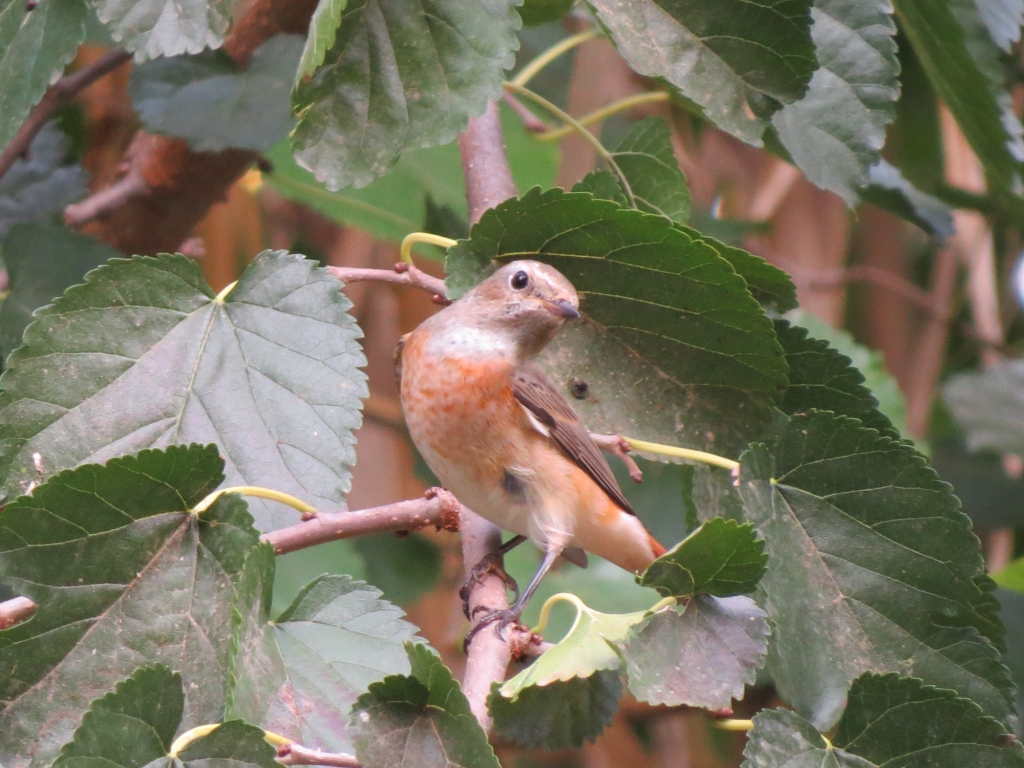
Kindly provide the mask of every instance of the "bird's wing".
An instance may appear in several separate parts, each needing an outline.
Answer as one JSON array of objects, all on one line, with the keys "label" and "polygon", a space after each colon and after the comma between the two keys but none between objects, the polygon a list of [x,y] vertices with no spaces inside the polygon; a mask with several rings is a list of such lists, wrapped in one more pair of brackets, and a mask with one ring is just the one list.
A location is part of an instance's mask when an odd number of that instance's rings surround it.
[{"label": "bird's wing", "polygon": [[612,500],[624,510],[635,515],[634,511],[624,496],[605,458],[578,417],[564,398],[555,388],[536,364],[528,363],[519,367],[513,375],[513,393],[518,401],[543,429],[575,464],[581,468]]}]

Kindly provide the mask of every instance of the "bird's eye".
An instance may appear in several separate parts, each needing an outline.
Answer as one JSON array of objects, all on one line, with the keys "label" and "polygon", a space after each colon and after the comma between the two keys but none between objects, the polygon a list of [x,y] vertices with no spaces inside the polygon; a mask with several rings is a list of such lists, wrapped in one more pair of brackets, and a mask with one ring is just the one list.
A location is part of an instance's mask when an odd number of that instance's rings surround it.
[{"label": "bird's eye", "polygon": [[520,270],[513,275],[510,281],[511,287],[516,290],[523,290],[529,285],[529,275],[524,271]]}]

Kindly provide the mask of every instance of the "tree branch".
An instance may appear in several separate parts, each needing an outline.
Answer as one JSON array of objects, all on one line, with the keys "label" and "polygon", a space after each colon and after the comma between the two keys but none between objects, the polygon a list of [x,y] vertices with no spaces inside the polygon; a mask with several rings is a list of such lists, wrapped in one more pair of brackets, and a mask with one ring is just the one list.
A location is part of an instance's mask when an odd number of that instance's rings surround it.
[{"label": "tree branch", "polygon": [[23,597],[16,597],[0,603],[0,630],[5,630],[23,622],[32,617],[37,609],[37,605],[30,598]]},{"label": "tree branch", "polygon": [[412,265],[400,262],[395,265],[394,270],[348,267],[326,267],[332,274],[346,284],[370,281],[387,282],[421,288],[433,294],[437,303],[447,303],[444,280],[432,276]]},{"label": "tree branch", "polygon": [[39,103],[34,106],[12,140],[0,153],[0,179],[6,174],[17,159],[25,155],[37,134],[56,111],[72,100],[75,96],[95,81],[129,61],[132,55],[122,49],[116,49],[107,53],[92,63],[73,73],[62,78],[48,88]]},{"label": "tree branch", "polygon": [[64,213],[65,224],[71,227],[78,227],[103,216],[127,203],[130,199],[146,194],[149,190],[149,186],[137,167],[130,166],[126,175],[112,185],[93,194],[78,203],[67,206]]},{"label": "tree branch", "polygon": [[431,488],[423,497],[353,512],[320,513],[311,519],[294,525],[264,534],[260,540],[272,544],[277,555],[285,554],[327,542],[375,533],[392,532],[409,532],[432,526],[453,532],[459,530],[459,518],[462,507],[452,494],[441,488]]},{"label": "tree branch", "polygon": [[277,762],[284,765],[314,765],[331,766],[335,768],[361,768],[361,764],[354,755],[339,753],[330,753],[307,748],[297,744],[292,743],[278,746]]}]

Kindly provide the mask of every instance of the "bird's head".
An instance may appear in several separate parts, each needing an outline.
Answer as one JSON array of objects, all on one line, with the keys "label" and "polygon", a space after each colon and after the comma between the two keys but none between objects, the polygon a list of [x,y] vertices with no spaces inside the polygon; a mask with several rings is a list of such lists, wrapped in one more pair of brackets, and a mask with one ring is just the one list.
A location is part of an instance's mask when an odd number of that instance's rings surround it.
[{"label": "bird's head", "polygon": [[573,285],[556,269],[540,262],[529,260],[519,260],[505,265],[464,296],[463,301],[471,305],[475,321],[487,330],[507,335],[521,358],[526,359],[534,356],[548,344],[565,320],[579,317],[579,300]]}]

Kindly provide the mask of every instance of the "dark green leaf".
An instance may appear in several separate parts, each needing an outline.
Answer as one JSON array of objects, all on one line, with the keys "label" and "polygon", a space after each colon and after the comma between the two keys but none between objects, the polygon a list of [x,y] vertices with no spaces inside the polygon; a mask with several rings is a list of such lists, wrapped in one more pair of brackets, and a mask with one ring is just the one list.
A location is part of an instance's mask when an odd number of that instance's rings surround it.
[{"label": "dark green leaf", "polygon": [[749,733],[744,753],[744,768],[878,768],[868,761],[840,750],[833,749],[816,728],[794,712],[780,709],[769,709],[760,711],[753,719],[754,727]]},{"label": "dark green leaf", "polygon": [[49,84],[62,73],[66,65],[73,59],[79,45],[85,39],[87,8],[84,0],[40,0],[30,11],[25,0],[0,0],[0,89],[0,148],[5,147],[13,138],[34,105],[39,102]]},{"label": "dark green leaf", "polygon": [[[636,209],[660,215],[684,225],[690,215],[690,195],[685,176],[674,155],[669,128],[661,118],[651,117],[635,123],[626,136],[610,153],[628,183]],[[619,201],[619,197],[605,196],[613,192],[603,171],[591,174],[574,187],[573,191],[591,191],[595,197]],[[613,175],[612,179],[620,188],[619,195],[629,199],[618,177]]]},{"label": "dark green leaf", "polygon": [[893,0],[903,30],[937,94],[950,110],[985,169],[987,179],[994,191],[1009,200],[1013,199],[1020,184],[1020,163],[1024,156],[1024,144],[1021,140],[1022,128],[1012,109],[1009,95],[1003,87],[1003,70],[998,60],[999,52],[981,21],[975,4],[969,0]]},{"label": "dark green leaf", "polygon": [[129,91],[133,105],[146,128],[152,132],[185,138],[194,151],[219,151],[232,147],[261,151],[268,150],[287,135],[294,123],[291,113],[289,96],[303,42],[298,35],[282,35],[271,38],[254,52],[246,69],[240,70],[224,52],[206,51],[197,55],[158,59],[144,63],[133,70]]},{"label": "dark green leaf", "polygon": [[753,592],[765,571],[764,542],[756,537],[753,526],[718,517],[708,521],[665,554],[654,561],[637,579],[641,585],[654,588],[662,595],[682,599],[699,594],[727,597]]},{"label": "dark green leaf", "polygon": [[163,451],[149,451],[57,474],[6,506],[0,516],[0,573],[15,593],[31,597],[39,606],[33,620],[0,632],[0,699],[6,703],[0,715],[0,763],[12,767],[51,760],[79,722],[90,702],[142,664],[157,661],[173,664],[186,681],[186,715],[190,723],[217,722],[223,711],[231,628],[232,584],[258,537],[244,502],[234,496],[221,498],[198,518],[189,511],[223,480],[223,462],[214,446],[175,446]]},{"label": "dark green leaf", "polygon": [[136,61],[198,53],[204,49],[220,47],[231,23],[233,9],[238,0],[181,0],[170,5],[163,0],[89,0],[100,20],[106,25],[114,40],[128,50],[134,52]]},{"label": "dark green leaf", "polygon": [[1000,455],[990,450],[970,453],[962,439],[947,439],[935,443],[932,447],[931,462],[942,479],[952,485],[962,502],[964,510],[971,518],[977,528],[984,530],[1024,527],[1024,510],[1020,502],[1024,495],[1024,479],[1007,476]]},{"label": "dark green leaf", "polygon": [[237,720],[226,722],[211,732],[192,742],[176,756],[185,768],[207,768],[218,763],[240,768],[251,766],[262,768],[279,768],[280,764],[275,759],[278,751],[265,740],[263,730],[250,724]]},{"label": "dark green leaf", "polygon": [[1010,668],[1017,686],[1016,705],[1018,716],[1016,732],[1019,739],[1024,726],[1019,715],[1024,709],[1024,690],[1020,687],[1024,679],[1024,571],[1018,575],[1017,585],[1021,589],[997,589],[995,594],[1000,604],[1000,616],[1006,627],[1006,651],[1003,656],[1004,663]]},{"label": "dark green leaf", "polygon": [[965,430],[967,446],[972,450],[987,448],[1003,453],[1024,453],[1024,430],[1020,427],[1024,406],[1024,360],[1015,359],[1002,361],[982,371],[958,374],[950,378],[943,390],[944,399],[960,427]]},{"label": "dark green leaf", "polygon": [[346,728],[347,714],[359,693],[388,674],[406,674],[410,667],[402,644],[416,633],[416,627],[402,619],[403,612],[380,598],[379,590],[344,575],[322,576],[306,586],[293,602],[274,622],[269,621],[270,595],[274,571],[274,554],[267,544],[250,553],[240,578],[235,605],[234,648],[231,665],[231,691],[227,712],[230,717],[237,717],[310,746],[335,752],[353,749]]},{"label": "dark green leaf", "polygon": [[87,194],[87,174],[79,165],[64,165],[68,152],[68,139],[53,123],[47,123],[31,143],[26,157],[17,160],[0,180],[0,240],[4,239],[11,227],[18,223],[32,221],[51,216]]},{"label": "dark green leaf", "polygon": [[566,15],[571,10],[574,0],[525,0],[518,11],[524,26],[531,26],[557,20]]},{"label": "dark green leaf", "polygon": [[481,114],[487,101],[500,97],[502,69],[511,68],[518,43],[515,32],[519,22],[510,0],[482,4],[475,0],[350,0],[332,48],[326,54],[322,65],[296,85],[292,102],[300,121],[292,136],[298,161],[333,191],[348,186],[363,187],[392,167],[405,150],[448,143],[466,126],[469,117]]},{"label": "dark green leaf", "polygon": [[[339,509],[351,478],[346,466],[355,462],[353,430],[360,422],[360,398],[366,395],[358,328],[346,311],[351,304],[338,290],[339,282],[308,259],[268,250],[257,257],[226,296],[214,298],[194,261],[178,255],[115,261],[89,274],[85,285],[72,288],[52,306],[39,311],[3,375],[0,423],[4,436],[0,461],[8,495],[18,494],[39,477],[31,455],[40,452],[44,475],[75,465],[145,448],[176,443],[217,442],[225,452],[229,485],[261,485],[291,493],[323,509]],[[294,522],[294,510],[255,499],[250,507],[263,530]]]},{"label": "dark green leaf", "polygon": [[423,536],[415,534],[399,538],[391,533],[357,537],[352,543],[366,564],[366,579],[383,592],[386,599],[399,604],[408,605],[414,602],[423,594],[433,589],[441,575],[442,566],[440,550],[433,542]]},{"label": "dark green leaf", "polygon": [[368,692],[359,697],[353,707],[349,730],[356,747],[356,754],[364,768],[400,768],[416,766],[445,766],[449,768],[498,768],[498,763],[483,731],[470,711],[468,702],[451,673],[427,646],[406,643],[411,669],[411,675],[393,675],[370,685]]},{"label": "dark green leaf", "polygon": [[899,94],[899,63],[896,57],[895,27],[889,2],[867,3],[858,0],[815,0],[811,13],[813,23],[811,33],[820,67],[814,74],[803,98],[775,113],[771,121],[779,139],[795,163],[813,183],[842,197],[851,206],[856,203],[859,189],[869,184],[869,169],[880,160],[880,150],[885,141],[887,124],[894,120],[894,104]]},{"label": "dark green leaf", "polygon": [[995,646],[980,633],[998,624],[980,577],[983,571],[978,542],[956,498],[910,446],[861,426],[860,421],[813,410],[778,426],[772,449],[752,445],[741,461],[740,491],[746,517],[764,538],[770,560],[762,583],[765,607],[775,627],[768,668],[782,696],[821,728],[836,722],[849,684],[864,671],[904,671],[970,696],[989,713],[1004,720],[1011,716],[1012,685]]},{"label": "dark green leaf", "polygon": [[677,383],[698,390],[729,391],[768,404],[785,388],[786,366],[767,318],[728,264],[709,245],[692,239],[663,218],[619,207],[613,203],[592,198],[589,194],[534,190],[489,210],[471,232],[471,238],[450,249],[446,265],[450,293],[459,295],[488,272],[492,258],[505,262],[518,258],[536,258],[559,269],[579,291],[582,311],[643,359],[653,362]]},{"label": "dark green leaf", "polygon": [[54,766],[69,768],[101,761],[125,768],[139,768],[167,756],[184,711],[184,697],[181,676],[164,665],[152,665],[138,669],[130,678],[117,684],[114,690],[92,702],[72,740],[63,747]]},{"label": "dark green leaf", "polygon": [[312,75],[319,66],[323,63],[327,53],[333,46],[348,0],[319,0],[309,25],[307,37],[296,77],[297,82],[303,78]]},{"label": "dark green leaf", "polygon": [[868,170],[868,184],[860,190],[861,198],[914,224],[933,237],[940,239],[945,239],[953,235],[955,229],[950,208],[938,199],[919,190],[901,174],[900,170],[884,160],[880,160]]},{"label": "dark green leaf", "polygon": [[704,115],[730,134],[758,146],[765,124],[762,120],[781,105],[801,99],[817,66],[810,31],[810,1],[801,0],[732,0],[710,3],[693,0],[637,0],[625,3],[614,0],[586,0],[630,66],[640,74],[663,79],[680,90],[683,95],[703,110]]},{"label": "dark green leaf", "polygon": [[637,699],[653,704],[697,706],[715,710],[730,707],[732,699],[742,698],[745,685],[755,682],[757,668],[763,665],[766,657],[769,628],[765,613],[749,598],[741,596],[722,598],[701,595],[694,597],[683,609],[669,608],[651,615],[633,627],[625,641],[618,642],[624,659],[629,690]]},{"label": "dark green leaf", "polygon": [[[292,156],[290,142],[286,141],[275,146],[267,155],[275,171],[266,176],[266,181],[285,197],[309,204],[334,220],[367,230],[378,238],[400,241],[407,234],[420,230],[426,214],[425,200],[428,195],[438,204],[449,207],[461,216],[466,217],[465,189],[457,146],[453,144],[406,152],[388,173],[363,189],[346,188],[338,192],[328,192],[312,174],[298,166]],[[554,185],[560,154],[557,147],[530,138],[521,120],[502,104],[502,125],[514,178],[518,187],[525,189],[538,185],[546,188]]]},{"label": "dark green leaf", "polygon": [[524,689],[516,699],[508,699],[499,694],[499,684],[494,683],[488,705],[494,720],[495,731],[504,738],[526,747],[547,750],[578,749],[586,742],[593,742],[612,721],[622,694],[621,672],[617,670],[599,670],[587,677],[578,677],[552,683],[544,687],[531,686]]},{"label": "dark green leaf", "polygon": [[775,323],[777,336],[785,351],[790,370],[790,386],[778,406],[782,412],[791,415],[813,409],[833,411],[837,414],[860,419],[865,426],[876,429],[882,434],[895,438],[900,437],[890,421],[878,408],[878,402],[866,386],[864,377],[846,356],[829,346],[829,342],[810,337],[806,329],[778,319]]},{"label": "dark green leaf", "polygon": [[3,258],[10,280],[10,292],[0,307],[0,354],[4,359],[21,343],[23,331],[31,320],[33,311],[49,303],[71,285],[81,282],[88,271],[104,263],[109,259],[119,257],[120,252],[87,236],[48,224],[22,224],[14,227],[4,243]]},{"label": "dark green leaf", "polygon": [[836,747],[864,758],[883,768],[940,768],[1024,766],[1024,745],[1013,741],[1009,733],[994,719],[985,715],[975,702],[957,696],[955,692],[926,685],[919,679],[889,675],[864,675],[855,681],[849,693],[849,702],[832,740]]}]

